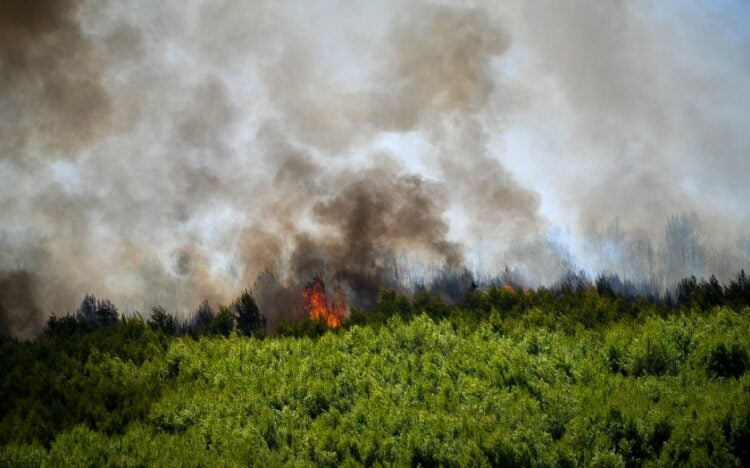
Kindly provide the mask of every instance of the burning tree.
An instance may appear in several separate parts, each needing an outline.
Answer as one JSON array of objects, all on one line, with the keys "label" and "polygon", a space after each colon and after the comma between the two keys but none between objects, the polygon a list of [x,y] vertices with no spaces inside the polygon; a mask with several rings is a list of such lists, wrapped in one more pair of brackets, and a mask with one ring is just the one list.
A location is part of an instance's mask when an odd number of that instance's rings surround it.
[{"label": "burning tree", "polygon": [[305,310],[311,320],[323,320],[329,328],[338,328],[347,314],[347,310],[343,295],[343,291],[339,290],[335,298],[330,300],[327,296],[324,282],[321,275],[317,274],[307,285],[302,292],[303,299]]}]

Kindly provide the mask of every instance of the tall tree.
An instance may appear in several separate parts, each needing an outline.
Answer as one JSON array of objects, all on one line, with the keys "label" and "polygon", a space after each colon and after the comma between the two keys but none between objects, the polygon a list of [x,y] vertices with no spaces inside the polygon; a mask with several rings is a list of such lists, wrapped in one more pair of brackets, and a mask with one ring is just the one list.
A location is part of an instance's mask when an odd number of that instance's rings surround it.
[{"label": "tall tree", "polygon": [[95,296],[91,294],[86,294],[76,313],[77,320],[84,323],[93,328],[97,328],[114,324],[118,319],[118,311],[115,305],[110,300],[96,300]]},{"label": "tall tree", "polygon": [[105,299],[97,302],[96,316],[97,320],[98,326],[108,326],[113,324],[117,322],[118,318],[118,311],[115,305],[109,300]]},{"label": "tall tree", "polygon": [[215,317],[215,313],[209,304],[208,300],[204,300],[199,306],[192,319],[189,327],[191,335],[196,337],[205,334],[208,330]]},{"label": "tall tree", "polygon": [[246,289],[242,293],[233,303],[232,306],[236,314],[237,329],[242,334],[248,336],[258,336],[260,332],[264,330],[266,325],[266,319],[260,312],[254,298],[250,292]]},{"label": "tall tree", "polygon": [[220,306],[217,314],[213,320],[209,328],[209,333],[213,335],[220,335],[227,337],[233,331],[235,324],[235,318],[230,310],[225,306]]},{"label": "tall tree", "polygon": [[92,294],[86,294],[79,307],[76,313],[76,317],[79,321],[95,327],[96,321],[96,297]]},{"label": "tall tree", "polygon": [[160,330],[167,335],[176,335],[178,330],[177,322],[174,317],[170,314],[161,306],[156,306],[152,308],[152,313],[148,323],[152,328]]}]

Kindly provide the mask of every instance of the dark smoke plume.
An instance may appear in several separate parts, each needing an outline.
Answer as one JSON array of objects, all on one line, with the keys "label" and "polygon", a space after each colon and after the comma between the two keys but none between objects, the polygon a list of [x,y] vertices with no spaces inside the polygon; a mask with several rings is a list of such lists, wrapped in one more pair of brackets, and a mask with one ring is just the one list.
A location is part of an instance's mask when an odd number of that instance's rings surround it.
[{"label": "dark smoke plume", "polygon": [[30,153],[38,151],[68,153],[104,135],[108,128],[112,102],[103,83],[102,64],[95,46],[82,30],[78,20],[78,2],[73,0],[7,0],[0,7],[0,87],[3,91],[0,100],[4,117],[0,125],[0,148],[5,156],[21,161],[33,158]]},{"label": "dark smoke plume", "polygon": [[37,330],[38,322],[45,319],[45,314],[35,302],[36,288],[36,278],[31,274],[25,271],[17,271],[13,272],[4,272],[0,274],[0,335],[30,338]]}]

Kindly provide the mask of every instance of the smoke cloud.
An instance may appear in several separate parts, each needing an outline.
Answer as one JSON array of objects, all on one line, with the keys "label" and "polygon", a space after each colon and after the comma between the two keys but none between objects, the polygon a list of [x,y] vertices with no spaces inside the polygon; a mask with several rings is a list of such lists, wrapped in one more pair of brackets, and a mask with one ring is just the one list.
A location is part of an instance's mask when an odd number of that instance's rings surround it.
[{"label": "smoke cloud", "polygon": [[460,277],[487,278],[505,274],[529,285],[552,283],[567,270],[609,271],[659,291],[686,274],[730,276],[750,260],[750,190],[745,179],[750,170],[750,140],[745,113],[750,108],[748,6],[741,2],[671,4],[583,0],[563,6],[555,2],[348,2],[134,1],[127,4],[89,0],[9,0],[0,5],[0,325],[0,333],[30,338],[41,329],[48,314],[73,312],[85,292],[112,299],[124,311],[146,310],[157,304],[184,317],[203,300],[226,304],[244,288],[252,289],[269,321],[301,314],[300,290],[315,274],[345,294],[349,305],[371,307],[382,285],[406,291],[450,270]]},{"label": "smoke cloud", "polygon": [[103,81],[103,70],[95,46],[83,31],[76,17],[78,10],[77,2],[69,0],[11,0],[0,6],[0,86],[3,90],[1,101],[3,124],[0,128],[1,149],[5,158],[10,157],[22,162],[28,159],[32,148],[47,153],[76,149],[104,135],[108,127],[112,103]]}]

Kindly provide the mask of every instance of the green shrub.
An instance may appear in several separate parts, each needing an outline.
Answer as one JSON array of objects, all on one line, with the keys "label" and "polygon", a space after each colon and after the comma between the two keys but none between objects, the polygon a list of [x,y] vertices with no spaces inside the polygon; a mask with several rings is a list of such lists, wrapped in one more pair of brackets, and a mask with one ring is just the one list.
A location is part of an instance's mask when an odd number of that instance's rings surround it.
[{"label": "green shrub", "polygon": [[720,343],[710,349],[706,358],[706,362],[707,370],[710,376],[716,378],[738,377],[747,371],[749,361],[746,349],[737,343],[726,344]]}]

